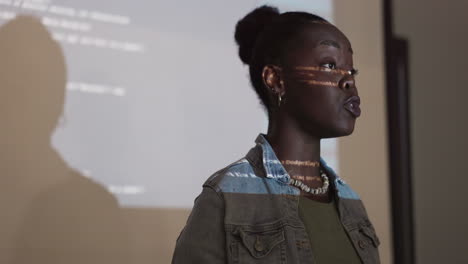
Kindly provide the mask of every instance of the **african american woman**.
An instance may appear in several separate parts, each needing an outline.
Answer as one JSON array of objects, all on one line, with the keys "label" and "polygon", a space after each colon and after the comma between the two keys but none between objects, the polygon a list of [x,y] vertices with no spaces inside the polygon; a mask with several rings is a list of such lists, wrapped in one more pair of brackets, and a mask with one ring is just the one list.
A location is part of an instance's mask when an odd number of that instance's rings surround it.
[{"label": "african american woman", "polygon": [[320,157],[321,139],[346,136],[352,133],[357,119],[361,114],[360,101],[355,83],[356,71],[353,67],[353,52],[350,42],[341,31],[321,17],[306,12],[288,12],[280,14],[277,9],[269,6],[263,6],[254,10],[237,23],[235,35],[241,60],[249,66],[251,83],[268,112],[269,122],[267,135],[258,135],[255,146],[241,159],[215,173],[205,183],[185,227],[178,238],[172,264],[203,263],[295,263],[345,264],[358,263],[379,263],[378,238],[359,197]]}]

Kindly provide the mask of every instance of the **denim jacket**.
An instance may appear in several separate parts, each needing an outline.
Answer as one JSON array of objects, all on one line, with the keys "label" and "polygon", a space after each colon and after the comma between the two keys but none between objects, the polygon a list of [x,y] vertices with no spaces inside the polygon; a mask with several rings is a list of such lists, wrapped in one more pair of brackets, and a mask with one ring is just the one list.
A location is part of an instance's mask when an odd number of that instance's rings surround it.
[{"label": "denim jacket", "polygon": [[[314,256],[305,227],[298,214],[299,189],[288,184],[289,176],[263,135],[259,135],[254,146],[245,157],[212,175],[204,184],[202,192],[197,198],[190,216],[177,241],[172,264],[203,263],[210,264],[227,263],[231,264],[240,263],[244,264],[253,263],[284,264],[315,263]],[[331,189],[337,202],[337,207],[341,222],[363,264],[380,263],[378,250],[379,240],[358,195],[321,160],[323,168],[329,177]]]}]

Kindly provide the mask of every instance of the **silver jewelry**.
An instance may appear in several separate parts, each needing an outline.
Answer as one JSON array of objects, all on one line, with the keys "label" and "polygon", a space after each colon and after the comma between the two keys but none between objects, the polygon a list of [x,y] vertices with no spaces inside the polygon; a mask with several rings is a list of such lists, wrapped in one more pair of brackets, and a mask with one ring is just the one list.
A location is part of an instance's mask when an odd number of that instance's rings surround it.
[{"label": "silver jewelry", "polygon": [[316,188],[311,188],[299,180],[291,178],[289,180],[289,184],[294,186],[302,190],[302,191],[316,195],[317,194],[324,194],[328,191],[329,185],[329,180],[325,173],[321,170],[320,171],[320,175],[323,180],[323,184],[322,187]]},{"label": "silver jewelry", "polygon": [[281,106],[282,101],[282,97],[279,93],[278,95],[278,106]]}]

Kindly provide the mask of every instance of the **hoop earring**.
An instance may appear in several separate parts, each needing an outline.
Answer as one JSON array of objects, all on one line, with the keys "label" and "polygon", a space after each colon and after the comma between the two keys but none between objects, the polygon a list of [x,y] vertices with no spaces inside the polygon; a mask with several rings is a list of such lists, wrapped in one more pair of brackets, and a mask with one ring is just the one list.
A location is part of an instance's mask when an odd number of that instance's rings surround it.
[{"label": "hoop earring", "polygon": [[280,107],[282,102],[282,97],[279,93],[278,95],[278,107]]}]

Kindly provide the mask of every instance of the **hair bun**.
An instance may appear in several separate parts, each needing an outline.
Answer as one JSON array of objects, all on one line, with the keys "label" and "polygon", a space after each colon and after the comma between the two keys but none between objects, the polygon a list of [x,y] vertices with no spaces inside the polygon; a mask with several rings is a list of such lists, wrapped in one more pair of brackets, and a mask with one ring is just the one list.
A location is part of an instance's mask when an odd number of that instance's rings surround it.
[{"label": "hair bun", "polygon": [[239,47],[239,56],[242,61],[246,64],[250,64],[255,44],[258,37],[268,24],[270,24],[274,19],[280,15],[279,10],[273,7],[264,5],[255,9],[238,22],[235,29],[235,40]]}]

